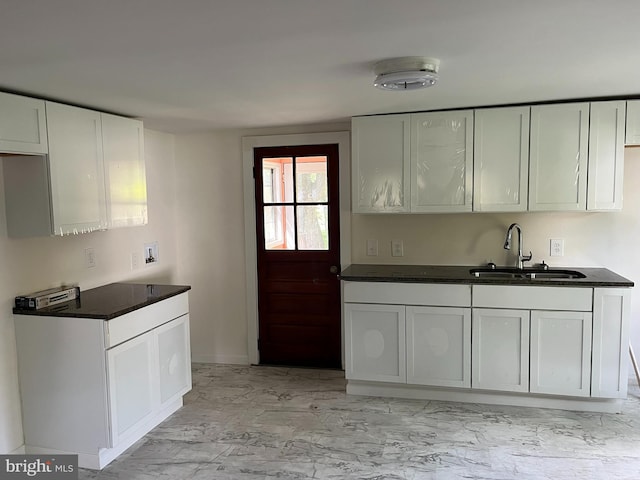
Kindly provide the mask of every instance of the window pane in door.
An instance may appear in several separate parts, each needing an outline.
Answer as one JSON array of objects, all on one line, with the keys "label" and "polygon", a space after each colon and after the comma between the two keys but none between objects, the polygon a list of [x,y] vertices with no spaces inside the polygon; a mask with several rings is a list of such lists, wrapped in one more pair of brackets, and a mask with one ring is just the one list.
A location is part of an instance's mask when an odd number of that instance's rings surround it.
[{"label": "window pane in door", "polygon": [[299,250],[328,250],[328,205],[315,205],[305,206],[299,205],[297,209],[298,247]]},{"label": "window pane in door", "polygon": [[269,158],[263,160],[262,167],[263,191],[263,203],[293,202],[292,158]]},{"label": "window pane in door", "polygon": [[294,231],[295,227],[294,210],[292,206],[264,206],[264,227],[265,249],[270,250],[291,250],[295,249],[295,240]]},{"label": "window pane in door", "polygon": [[296,157],[296,186],[297,202],[302,203],[306,203],[327,202],[327,159],[324,155],[319,157]]}]

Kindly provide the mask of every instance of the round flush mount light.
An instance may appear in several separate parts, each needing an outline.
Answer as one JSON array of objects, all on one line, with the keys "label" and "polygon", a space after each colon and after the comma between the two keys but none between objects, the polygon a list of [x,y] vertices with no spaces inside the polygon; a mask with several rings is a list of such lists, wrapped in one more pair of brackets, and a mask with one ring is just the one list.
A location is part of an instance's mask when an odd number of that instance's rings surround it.
[{"label": "round flush mount light", "polygon": [[437,82],[438,78],[437,74],[440,63],[438,59],[426,57],[403,57],[380,61],[374,65],[374,72],[377,76],[374,82],[374,86],[384,90],[414,90],[432,86]]}]

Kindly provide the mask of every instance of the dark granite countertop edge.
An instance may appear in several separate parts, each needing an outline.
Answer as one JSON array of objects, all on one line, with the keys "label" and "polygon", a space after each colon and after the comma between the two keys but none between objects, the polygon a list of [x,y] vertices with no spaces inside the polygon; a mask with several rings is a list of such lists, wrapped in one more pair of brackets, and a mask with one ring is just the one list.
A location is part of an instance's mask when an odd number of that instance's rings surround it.
[{"label": "dark granite countertop edge", "polygon": [[[554,286],[563,287],[580,287],[627,288],[635,286],[633,282],[605,268],[584,267],[570,267],[574,269],[586,273],[586,278],[566,279],[494,278],[473,277],[468,271],[478,266],[400,265],[355,264],[344,269],[339,276],[341,280],[349,281],[398,283],[428,283],[451,284],[488,285]],[[414,270],[423,270],[420,274],[416,274]]]},{"label": "dark granite countertop edge", "polygon": [[[191,290],[191,286],[185,285],[169,285],[175,289],[165,293],[156,297],[150,297],[145,301],[137,303],[109,313],[101,313],[77,311],[67,311],[61,310],[65,305],[74,304],[77,300],[62,303],[58,305],[37,310],[21,309],[13,308],[13,314],[18,315],[45,316],[59,317],[82,318],[104,320],[109,320],[159,302],[186,292]],[[79,298],[82,299],[82,291]],[[103,287],[96,287],[98,289]]]}]

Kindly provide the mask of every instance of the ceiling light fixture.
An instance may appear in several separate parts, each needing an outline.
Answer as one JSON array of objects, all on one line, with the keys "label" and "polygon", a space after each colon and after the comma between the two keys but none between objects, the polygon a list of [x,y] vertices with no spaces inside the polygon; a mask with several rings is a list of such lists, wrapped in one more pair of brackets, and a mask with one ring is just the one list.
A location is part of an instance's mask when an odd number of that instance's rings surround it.
[{"label": "ceiling light fixture", "polygon": [[440,63],[438,59],[426,57],[403,57],[380,61],[374,65],[374,72],[377,76],[374,82],[374,86],[384,90],[415,90],[432,86],[438,81],[438,71]]}]

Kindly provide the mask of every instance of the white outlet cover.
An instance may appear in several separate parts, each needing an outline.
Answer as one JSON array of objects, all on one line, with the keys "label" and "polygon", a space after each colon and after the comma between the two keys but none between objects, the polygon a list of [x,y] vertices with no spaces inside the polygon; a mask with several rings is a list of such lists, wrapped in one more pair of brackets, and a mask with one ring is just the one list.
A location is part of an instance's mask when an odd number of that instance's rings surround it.
[{"label": "white outlet cover", "polygon": [[144,254],[145,264],[148,265],[158,263],[159,259],[158,242],[152,242],[144,244]]}]

